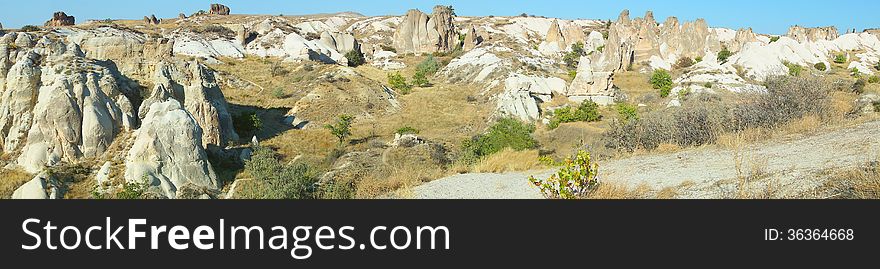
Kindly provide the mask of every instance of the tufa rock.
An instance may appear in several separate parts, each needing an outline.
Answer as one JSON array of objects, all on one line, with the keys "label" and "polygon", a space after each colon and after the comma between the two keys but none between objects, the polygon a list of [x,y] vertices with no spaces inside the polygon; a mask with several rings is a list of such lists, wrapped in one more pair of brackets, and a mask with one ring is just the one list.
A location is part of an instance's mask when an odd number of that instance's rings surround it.
[{"label": "tufa rock", "polygon": [[183,20],[187,19],[187,18],[186,14],[182,13],[179,13],[178,18],[178,19]]},{"label": "tufa rock", "polygon": [[160,24],[160,20],[155,17],[155,15],[150,15],[152,16],[144,16],[143,21],[147,24],[154,25],[156,25]]},{"label": "tufa rock", "polygon": [[453,23],[454,13],[451,7],[447,6],[435,6],[431,17],[417,9],[409,10],[393,35],[392,43],[399,53],[420,53],[449,52],[455,49],[458,42],[457,32]]},{"label": "tufa rock", "polygon": [[176,198],[178,190],[189,184],[209,190],[218,190],[217,178],[208,160],[207,154],[202,146],[202,130],[191,115],[175,100],[168,101],[152,104],[144,120],[141,128],[135,132],[135,140],[128,154],[125,164],[126,168],[124,177],[127,182],[136,182],[145,183],[159,189],[160,193],[169,198]]},{"label": "tufa rock", "polygon": [[840,33],[837,28],[833,26],[810,28],[803,27],[797,25],[790,27],[788,33],[785,35],[799,42],[813,42],[821,40],[833,40],[839,37]]},{"label": "tufa rock", "polygon": [[32,200],[43,199],[50,199],[50,195],[47,191],[47,183],[50,179],[46,172],[42,172],[35,177],[31,180],[26,183],[15,190],[11,198],[14,199],[28,199]]},{"label": "tufa rock", "polygon": [[70,26],[75,25],[75,17],[71,16],[69,16],[65,13],[60,11],[54,13],[52,18],[45,23],[44,26],[51,27]]},{"label": "tufa rock", "polygon": [[211,4],[210,7],[209,14],[214,15],[230,15],[230,8],[224,5],[220,4]]},{"label": "tufa rock", "polygon": [[476,29],[471,26],[465,35],[465,38],[463,43],[463,47],[462,47],[464,51],[470,51],[483,42],[483,38],[477,34]]}]

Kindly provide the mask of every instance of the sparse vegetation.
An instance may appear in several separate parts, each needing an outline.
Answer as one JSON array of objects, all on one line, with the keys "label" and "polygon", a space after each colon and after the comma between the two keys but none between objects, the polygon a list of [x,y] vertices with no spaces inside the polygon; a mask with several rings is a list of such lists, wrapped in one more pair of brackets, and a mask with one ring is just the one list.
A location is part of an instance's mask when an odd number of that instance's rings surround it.
[{"label": "sparse vegetation", "polygon": [[590,100],[584,100],[577,108],[567,107],[560,108],[553,111],[553,116],[547,128],[553,129],[557,128],[561,123],[580,122],[591,122],[600,120],[601,116],[598,111],[598,105],[594,102]]},{"label": "sparse vegetation", "polygon": [[138,199],[142,199],[144,194],[149,186],[149,180],[146,174],[140,181],[136,182],[131,182],[127,181],[123,183],[123,187],[120,191],[115,194],[115,198],[118,199],[131,200]]},{"label": "sparse vegetation", "polygon": [[584,44],[579,41],[576,43],[571,45],[571,49],[563,55],[563,61],[568,69],[576,69],[580,59],[580,57],[585,56]]},{"label": "sparse vegetation", "polygon": [[821,63],[816,63],[814,66],[815,69],[819,71],[826,71],[827,69],[827,65],[826,67],[825,63],[819,62]]},{"label": "sparse vegetation", "polygon": [[672,78],[670,74],[666,70],[662,69],[656,69],[653,73],[650,79],[650,83],[654,89],[660,89],[660,96],[664,98],[668,96],[673,86]]},{"label": "sparse vegetation", "polygon": [[852,91],[853,93],[860,94],[864,93],[864,92],[867,82],[864,78],[859,78],[853,83],[852,87]]},{"label": "sparse vegetation", "polygon": [[17,188],[24,184],[33,178],[33,176],[23,171],[17,170],[12,170],[2,169],[0,172],[0,199],[9,199]]},{"label": "sparse vegetation", "polygon": [[252,112],[243,113],[233,116],[233,126],[237,134],[243,137],[250,137],[255,135],[263,128],[263,124],[261,119],[257,114]]},{"label": "sparse vegetation", "polygon": [[687,57],[681,57],[683,58],[679,58],[675,65],[675,68],[678,69],[682,69],[690,67],[694,65],[696,63],[691,58]]},{"label": "sparse vegetation", "polygon": [[405,134],[418,134],[419,132],[419,130],[415,128],[409,126],[405,126],[396,130],[395,133],[396,134],[404,135]]},{"label": "sparse vegetation", "polygon": [[877,84],[875,83],[880,83],[880,76],[874,75],[872,76],[870,76],[867,81],[868,83]]},{"label": "sparse vegetation", "polygon": [[770,43],[772,43],[777,42],[780,38],[780,36],[772,36],[770,39]]},{"label": "sparse vegetation", "polygon": [[26,25],[22,27],[21,27],[20,31],[25,32],[35,32],[43,30],[40,27],[32,25]]},{"label": "sparse vegetation", "polygon": [[347,137],[351,135],[351,126],[355,117],[343,114],[338,117],[337,121],[333,124],[329,124],[325,125],[325,129],[329,130],[331,134],[337,138],[339,143],[340,144],[344,143]]},{"label": "sparse vegetation", "polygon": [[618,103],[616,106],[616,110],[621,120],[625,122],[635,121],[639,119],[637,107],[633,105],[625,103]]},{"label": "sparse vegetation", "polygon": [[787,61],[783,61],[783,65],[788,69],[788,74],[791,76],[800,76],[803,70],[803,67],[797,64],[792,63]]}]

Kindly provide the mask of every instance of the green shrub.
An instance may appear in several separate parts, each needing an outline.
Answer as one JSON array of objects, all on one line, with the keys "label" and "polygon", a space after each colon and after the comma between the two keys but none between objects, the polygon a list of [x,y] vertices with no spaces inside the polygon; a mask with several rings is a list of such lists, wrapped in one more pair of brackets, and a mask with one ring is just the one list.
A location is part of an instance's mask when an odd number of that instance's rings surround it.
[{"label": "green shrub", "polygon": [[826,71],[827,69],[827,65],[826,67],[825,63],[819,62],[821,63],[816,63],[814,66],[815,69],[821,71]]},{"label": "green shrub", "polygon": [[574,80],[575,79],[577,75],[577,71],[575,70],[569,70],[568,73],[568,77],[572,80]]},{"label": "green shrub", "polygon": [[248,184],[252,188],[242,190],[241,194],[242,198],[253,199],[311,199],[315,197],[317,177],[313,175],[308,166],[303,164],[283,164],[276,156],[275,152],[269,148],[265,147],[257,147],[254,151],[250,159],[245,162],[245,170],[254,180],[256,184]]},{"label": "green shrub", "polygon": [[439,71],[440,66],[439,64],[434,57],[429,55],[426,59],[419,63],[416,67],[416,72],[418,73],[420,72],[426,75],[432,75]]},{"label": "green shrub", "polygon": [[875,70],[876,70],[880,71],[880,62],[879,62],[875,65],[874,66]]},{"label": "green shrub", "polygon": [[399,135],[408,134],[418,134],[419,132],[419,130],[409,126],[405,126],[400,128],[394,133],[397,134],[401,134]]},{"label": "green shrub", "polygon": [[859,69],[854,67],[850,70],[851,76],[855,77],[856,78],[860,78],[862,74],[861,73]]},{"label": "green shrub", "polygon": [[874,75],[875,76],[870,76],[867,81],[869,83],[880,83],[880,76]]},{"label": "green shrub", "polygon": [[581,57],[585,55],[584,44],[579,41],[576,43],[571,45],[571,50],[563,55],[563,61],[568,68],[573,69],[577,68],[579,62]]},{"label": "green shrub", "polygon": [[872,103],[874,108],[875,113],[876,112],[880,112],[880,101],[876,101]]},{"label": "green shrub", "polygon": [[781,38],[778,36],[774,36],[770,38],[770,43],[772,43],[777,41]]},{"label": "green shrub", "polygon": [[343,114],[338,117],[336,123],[332,124],[328,124],[324,126],[327,129],[338,139],[339,144],[343,143],[347,137],[351,135],[351,131],[350,129],[353,122],[354,118],[353,116]]},{"label": "green shrub", "polygon": [[551,129],[556,129],[561,123],[578,122],[591,122],[598,121],[602,118],[598,111],[598,105],[594,102],[590,100],[585,100],[575,109],[569,107],[565,107],[557,109],[553,112],[553,116],[548,126]]},{"label": "green shrub", "polygon": [[123,185],[122,190],[116,193],[115,196],[116,199],[127,199],[125,200],[141,199],[144,193],[150,185],[148,175],[144,174],[139,182],[130,182],[126,181]]},{"label": "green shrub", "polygon": [[[714,85],[710,82],[705,82],[703,85],[704,88],[712,88],[713,86]],[[687,91],[681,91],[683,92],[679,92],[682,93]]]},{"label": "green shrub", "polygon": [[847,57],[846,55],[841,53],[842,54],[839,54],[835,55],[834,60],[833,58],[834,63],[841,64],[845,63],[847,61]]},{"label": "green shrub", "polygon": [[639,119],[637,107],[633,105],[625,103],[620,103],[616,105],[616,109],[621,119],[626,122],[638,120]]},{"label": "green shrub", "polygon": [[696,57],[694,60],[697,64],[698,63],[703,61],[703,57],[701,56]]},{"label": "green shrub", "polygon": [[596,46],[596,51],[600,52],[600,53],[604,51],[605,45],[601,45],[597,47]]},{"label": "green shrub", "polygon": [[802,73],[803,69],[803,67],[799,65],[785,61],[783,61],[783,65],[788,69],[788,74],[791,76],[798,76]]},{"label": "green shrub", "polygon": [[421,71],[417,71],[413,76],[411,81],[413,86],[422,87],[428,87],[431,85],[429,80],[427,78],[425,73]]},{"label": "green shrub", "polygon": [[660,89],[660,95],[664,98],[668,96],[672,88],[673,84],[671,76],[666,70],[662,69],[656,69],[653,73],[650,79],[650,83],[654,89]]},{"label": "green shrub", "polygon": [[732,52],[728,50],[728,49],[725,45],[717,55],[717,61],[720,63],[726,63],[729,57],[732,56]]},{"label": "green shrub", "polygon": [[21,27],[20,31],[25,32],[34,32],[43,30],[40,27],[32,25],[26,25],[22,27]]},{"label": "green shrub", "polygon": [[682,69],[690,67],[694,65],[696,63],[691,58],[687,57],[683,57],[679,59],[678,60],[675,65],[675,68],[680,69]]},{"label": "green shrub", "polygon": [[462,160],[468,162],[473,162],[481,158],[498,152],[506,148],[510,148],[514,150],[523,150],[536,148],[538,144],[536,140],[531,136],[535,129],[534,125],[525,123],[517,119],[509,118],[503,118],[490,127],[488,131],[483,134],[474,137],[462,143]]},{"label": "green shrub", "polygon": [[397,91],[402,94],[407,94],[411,92],[412,86],[406,83],[406,79],[398,72],[393,73],[388,73],[388,82],[391,88]]},{"label": "green shrub", "polygon": [[363,55],[360,51],[356,50],[352,50],[348,52],[343,56],[348,60],[348,66],[352,67],[356,67],[364,64],[365,63],[365,59]]},{"label": "green shrub", "polygon": [[233,117],[233,126],[237,134],[243,137],[249,137],[254,135],[260,131],[263,126],[262,122],[260,118],[256,113],[252,112],[248,112],[239,114]]},{"label": "green shrub", "polygon": [[537,179],[533,176],[528,179],[532,184],[539,188],[543,195],[550,199],[575,199],[584,197],[599,185],[598,170],[598,165],[592,161],[590,154],[584,151],[579,151],[574,159],[566,159],[562,168],[555,174],[545,180]]}]

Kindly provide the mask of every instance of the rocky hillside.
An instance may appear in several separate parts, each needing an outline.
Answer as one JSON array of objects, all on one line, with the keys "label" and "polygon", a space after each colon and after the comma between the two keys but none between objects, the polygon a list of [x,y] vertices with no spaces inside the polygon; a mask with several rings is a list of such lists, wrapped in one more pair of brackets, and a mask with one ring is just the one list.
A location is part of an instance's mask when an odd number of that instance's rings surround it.
[{"label": "rocky hillside", "polygon": [[[436,6],[429,14],[415,9],[399,16],[368,17],[352,13],[305,16],[237,15],[229,6],[213,5],[207,10],[172,18],[145,17],[137,21],[112,20],[80,22],[64,12],[56,12],[40,29],[0,29],[0,145],[6,170],[22,170],[36,177],[15,192],[17,198],[61,198],[77,189],[56,175],[61,167],[84,166],[97,194],[124,187],[130,183],[144,183],[157,198],[215,197],[234,180],[221,180],[217,167],[242,164],[259,138],[284,137],[295,130],[320,130],[342,113],[356,116],[356,123],[383,124],[407,117],[419,99],[440,108],[442,99],[462,106],[451,109],[471,114],[448,116],[462,122],[448,126],[464,138],[479,133],[486,122],[506,116],[541,125],[549,123],[552,109],[589,100],[603,106],[632,101],[619,75],[628,72],[646,74],[661,69],[677,71],[671,95],[658,106],[678,106],[680,92],[761,92],[763,78],[802,68],[821,74],[837,64],[866,76],[874,75],[880,59],[880,41],[875,31],[839,33],[837,29],[793,26],[785,36],[760,34],[748,29],[713,28],[703,19],[683,23],[673,16],[658,23],[650,12],[637,19],[624,10],[615,21],[558,19],[530,16],[506,17],[458,17],[452,7]],[[428,78],[438,89],[450,89],[447,95],[420,93],[410,96],[386,80],[387,75],[399,72],[409,76],[426,54],[437,58],[441,65]],[[263,118],[263,133],[238,134],[235,117],[248,110]],[[453,148],[445,134],[430,137],[417,154],[428,159],[449,159],[429,152],[435,147]],[[358,156],[381,156],[385,154],[362,149],[339,158],[324,178],[335,176]],[[316,153],[333,150],[332,142],[321,142]],[[250,70],[246,63],[271,67],[268,72]],[[398,147],[396,141],[380,147]],[[275,94],[287,101],[272,101]]]}]

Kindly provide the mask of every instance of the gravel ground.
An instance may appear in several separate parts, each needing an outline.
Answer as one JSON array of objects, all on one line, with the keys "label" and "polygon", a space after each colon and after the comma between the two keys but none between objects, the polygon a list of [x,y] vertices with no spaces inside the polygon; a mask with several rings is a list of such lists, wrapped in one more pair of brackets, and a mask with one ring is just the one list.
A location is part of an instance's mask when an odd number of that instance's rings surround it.
[{"label": "gravel ground", "polygon": [[[752,177],[749,188],[760,189],[772,185],[778,189],[774,195],[780,197],[793,197],[822,183],[815,174],[824,169],[854,167],[877,159],[880,152],[880,120],[811,135],[795,135],[743,147],[739,150],[710,147],[696,148],[673,153],[641,156],[609,161],[600,164],[600,177],[603,182],[612,182],[633,187],[645,186],[654,191],[671,188],[676,190],[676,198],[730,198],[731,189],[739,177]],[[452,176],[421,185],[413,189],[413,198],[422,199],[536,199],[542,197],[538,190],[527,183],[529,174],[547,178],[553,170],[496,174],[465,174]],[[736,170],[737,160],[740,164],[740,173]]]}]

